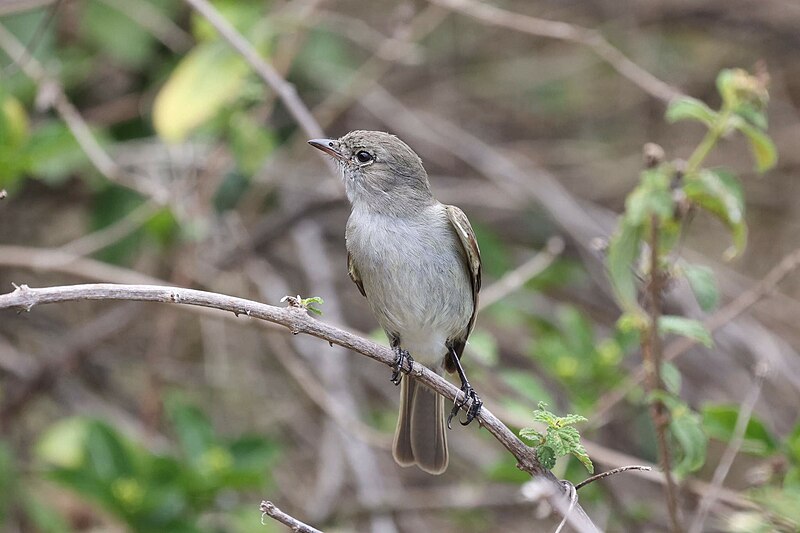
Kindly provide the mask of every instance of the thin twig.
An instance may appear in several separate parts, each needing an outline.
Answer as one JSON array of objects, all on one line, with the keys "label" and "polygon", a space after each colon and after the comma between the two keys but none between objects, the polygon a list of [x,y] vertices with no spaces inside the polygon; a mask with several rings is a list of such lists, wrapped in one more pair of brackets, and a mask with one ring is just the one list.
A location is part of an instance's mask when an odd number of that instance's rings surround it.
[{"label": "thin twig", "polygon": [[193,37],[163,13],[154,5],[147,2],[129,2],[125,0],[99,0],[103,3],[127,17],[151,34],[173,52],[179,55],[192,47]]},{"label": "thin twig", "polygon": [[260,505],[260,509],[262,513],[262,524],[264,524],[264,517],[268,516],[292,529],[296,533],[321,533],[323,532],[304,523],[281,510],[270,501],[262,501]]},{"label": "thin twig", "polygon": [[652,96],[666,102],[682,95],[680,91],[655,76],[635,63],[618,49],[612,45],[596,30],[558,21],[547,20],[509,11],[492,5],[471,0],[428,0],[433,3],[454,10],[488,24],[506,28],[537,36],[570,42],[586,46],[621,75]]},{"label": "thin twig", "polygon": [[324,133],[316,120],[307,107],[298,96],[295,87],[284,79],[269,63],[265,61],[253,47],[207,0],[184,0],[215,28],[222,38],[230,44],[245,60],[254,70],[276,93],[300,127],[311,137],[323,137]]},{"label": "thin twig", "polygon": [[112,224],[104,228],[76,239],[57,248],[57,251],[79,256],[86,256],[113,244],[133,233],[149,220],[160,207],[158,203],[152,200],[148,200]]},{"label": "thin twig", "polygon": [[[800,249],[796,249],[785,256],[759,281],[746,291],[742,293],[702,323],[711,334],[726,325],[764,298],[770,295],[785,278],[800,266]],[[612,409],[623,400],[632,390],[643,382],[645,377],[644,367],[640,366],[629,378],[605,396],[600,398],[596,412],[590,418],[589,427],[593,429],[603,425]],[[664,361],[671,362],[699,343],[695,340],[683,337],[670,342],[664,349]]]},{"label": "thin twig", "polygon": [[351,433],[364,442],[371,446],[385,450],[391,450],[391,440],[384,434],[369,426],[356,417],[323,386],[304,362],[299,358],[289,353],[291,349],[282,336],[267,334],[266,338],[271,347],[271,353],[306,394],[308,398],[341,427],[344,431]]},{"label": "thin twig", "polygon": [[689,533],[701,533],[711,507],[717,499],[719,492],[744,441],[746,430],[752,416],[753,411],[760,395],[765,378],[768,372],[768,368],[765,363],[759,363],[755,370],[755,377],[753,385],[748,395],[742,403],[739,411],[731,440],[722,455],[712,477],[710,489],[705,493],[698,506],[696,513],[689,529]]},{"label": "thin twig", "polygon": [[63,0],[55,0],[42,19],[37,26],[33,34],[19,57],[10,59],[13,61],[2,70],[2,77],[10,77],[19,69],[24,68],[24,63],[32,58],[41,41],[44,39],[45,32],[54,19]]},{"label": "thin twig", "polygon": [[545,249],[515,269],[505,274],[493,284],[482,290],[479,305],[479,310],[486,308],[514,292],[549,267],[564,250],[564,241],[559,237],[552,237],[547,243]]},{"label": "thin twig", "polygon": [[649,466],[635,465],[625,466],[617,468],[594,475],[575,485],[575,489],[578,490],[591,483],[619,473],[633,470],[646,471],[650,471],[653,469]]},{"label": "thin twig", "polygon": [[[121,300],[146,301],[187,305],[218,309],[284,326],[294,334],[307,334],[362,354],[388,366],[394,365],[395,356],[391,349],[310,317],[304,309],[297,307],[281,308],[249,300],[210,292],[184,288],[144,285],[85,284],[80,285],[40,288],[31,288],[26,285],[15,286],[15,290],[0,296],[0,309],[19,309],[29,312],[35,305],[60,302],[94,300]],[[477,414],[477,419],[517,460],[519,468],[533,476],[563,489],[558,479],[538,461],[534,450],[526,445],[485,406]],[[450,400],[467,403],[463,392],[440,376],[415,361],[408,370],[410,377]],[[588,528],[596,529],[578,504],[571,515]]]},{"label": "thin twig", "polygon": [[[663,285],[663,274],[660,268],[659,240],[660,230],[658,218],[654,215],[651,219],[650,227],[651,232],[648,244],[650,248],[650,270],[647,283],[648,308],[649,322],[647,330],[642,333],[642,352],[647,384],[650,394],[656,393],[664,390],[660,372],[663,354],[660,335],[658,327],[661,316],[661,305]],[[649,403],[649,412],[656,431],[658,451],[662,470],[666,480],[667,509],[672,533],[678,533],[682,530],[678,515],[677,487],[671,472],[671,456],[667,432],[669,425],[669,413],[661,398],[655,397]]]},{"label": "thin twig", "polygon": [[[89,126],[77,109],[67,97],[62,86],[48,75],[44,67],[32,56],[19,65],[26,76],[38,84],[39,90],[37,101],[55,109],[95,169],[107,179],[132,188],[162,203],[166,202],[168,196],[165,190],[154,182],[141,176],[137,176],[121,169],[101,146],[91,131]],[[12,59],[25,53],[26,47],[0,23],[0,48]]]}]

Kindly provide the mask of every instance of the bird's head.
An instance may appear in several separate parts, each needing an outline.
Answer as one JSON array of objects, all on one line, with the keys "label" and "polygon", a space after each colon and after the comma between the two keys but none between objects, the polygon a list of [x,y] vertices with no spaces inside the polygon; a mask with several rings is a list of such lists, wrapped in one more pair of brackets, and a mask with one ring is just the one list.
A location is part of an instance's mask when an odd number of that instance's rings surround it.
[{"label": "bird's head", "polygon": [[418,155],[406,144],[396,136],[384,132],[356,130],[349,133],[338,139],[314,139],[307,142],[333,157],[337,162],[341,171],[348,199],[354,206],[362,205],[379,208],[389,202],[396,202],[401,199],[409,207],[415,207],[434,201],[429,184],[427,174]]}]

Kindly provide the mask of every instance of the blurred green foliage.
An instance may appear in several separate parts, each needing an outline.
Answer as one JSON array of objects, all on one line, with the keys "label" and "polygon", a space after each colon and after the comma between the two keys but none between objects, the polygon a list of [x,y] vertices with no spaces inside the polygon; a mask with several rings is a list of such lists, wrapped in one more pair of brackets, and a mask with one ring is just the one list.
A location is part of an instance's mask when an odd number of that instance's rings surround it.
[{"label": "blurred green foliage", "polygon": [[[169,425],[179,445],[173,452],[154,452],[129,438],[106,422],[82,417],[67,418],[52,425],[35,444],[35,456],[43,477],[93,502],[125,525],[132,532],[208,532],[221,530],[238,531],[256,530],[257,515],[253,510],[258,496],[252,496],[254,490],[268,490],[272,485],[270,470],[279,456],[279,445],[261,436],[248,435],[233,439],[222,438],[216,434],[207,417],[198,409],[173,396],[167,403]],[[68,531],[64,520],[52,506],[45,506],[30,488],[30,482],[20,478],[7,447],[0,447],[0,490],[0,520],[15,505],[43,531]],[[223,518],[217,526],[210,525],[208,517],[221,513],[233,518],[242,506],[249,509],[251,527],[238,527],[235,520]],[[251,497],[243,501],[239,494],[245,490]]]}]

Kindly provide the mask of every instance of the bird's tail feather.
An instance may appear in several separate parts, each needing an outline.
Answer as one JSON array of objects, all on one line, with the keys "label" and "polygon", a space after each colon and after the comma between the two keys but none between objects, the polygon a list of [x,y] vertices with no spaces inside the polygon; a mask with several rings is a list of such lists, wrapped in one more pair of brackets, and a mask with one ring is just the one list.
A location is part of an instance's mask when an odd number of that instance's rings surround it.
[{"label": "bird's tail feather", "polygon": [[410,466],[415,464],[425,471],[432,474],[441,474],[446,470],[449,460],[444,413],[444,398],[409,377],[404,377],[401,387],[400,409],[393,447],[393,454],[396,462],[402,466]]}]

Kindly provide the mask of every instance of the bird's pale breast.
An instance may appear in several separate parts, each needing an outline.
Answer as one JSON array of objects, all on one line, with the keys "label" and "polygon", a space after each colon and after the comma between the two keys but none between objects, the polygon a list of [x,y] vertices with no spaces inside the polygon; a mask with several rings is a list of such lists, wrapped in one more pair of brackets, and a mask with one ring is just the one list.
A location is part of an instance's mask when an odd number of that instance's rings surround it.
[{"label": "bird's pale breast", "polygon": [[446,350],[445,343],[447,339],[457,335],[467,327],[473,308],[471,284],[460,243],[444,212],[444,206],[435,203],[424,211],[405,217],[390,216],[354,209],[347,224],[347,248],[360,275],[368,301],[378,321],[386,331],[400,335],[401,345],[422,362],[428,364],[439,363]]}]

